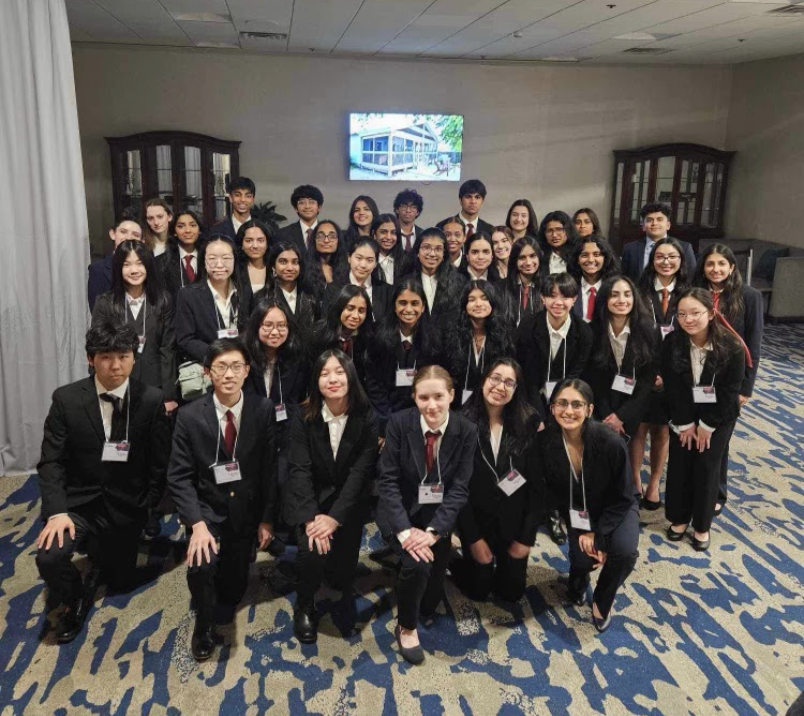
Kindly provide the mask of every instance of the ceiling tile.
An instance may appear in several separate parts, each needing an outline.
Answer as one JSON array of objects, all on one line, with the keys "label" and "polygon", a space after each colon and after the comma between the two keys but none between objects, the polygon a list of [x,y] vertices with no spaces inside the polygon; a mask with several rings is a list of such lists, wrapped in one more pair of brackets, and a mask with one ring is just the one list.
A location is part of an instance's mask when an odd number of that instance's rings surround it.
[{"label": "ceiling tile", "polygon": [[239,47],[239,41],[237,33],[231,23],[182,21],[178,23],[194,44],[202,46],[234,46]]},{"label": "ceiling tile", "polygon": [[335,52],[354,53],[375,53],[401,32],[432,4],[432,0],[365,0],[341,39],[334,49]]},{"label": "ceiling tile", "polygon": [[234,24],[237,30],[242,31],[273,32],[280,32],[287,33],[290,29],[294,3],[293,0],[227,0],[228,7]]},{"label": "ceiling tile", "polygon": [[206,13],[228,16],[229,12],[227,5],[226,0],[159,0],[171,15],[175,16],[183,14]]},{"label": "ceiling tile", "polygon": [[172,17],[158,0],[138,0],[134,3],[130,0],[93,0],[96,4],[100,6],[125,25],[129,26],[133,23],[175,23]]},{"label": "ceiling tile", "polygon": [[294,7],[288,49],[292,51],[307,51],[312,47],[317,51],[330,52],[344,33],[364,0],[305,0],[296,2]]},{"label": "ceiling tile", "polygon": [[133,32],[103,8],[91,0],[66,0],[66,7],[70,26],[81,30],[88,35],[95,41],[132,42],[137,42],[141,39]]}]

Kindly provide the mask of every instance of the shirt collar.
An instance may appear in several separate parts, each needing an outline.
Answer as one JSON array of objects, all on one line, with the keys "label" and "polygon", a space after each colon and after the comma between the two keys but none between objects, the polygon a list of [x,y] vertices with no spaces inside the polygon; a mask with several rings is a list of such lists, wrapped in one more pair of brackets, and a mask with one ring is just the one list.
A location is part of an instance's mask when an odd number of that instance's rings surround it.
[{"label": "shirt collar", "polygon": [[547,319],[547,325],[549,333],[554,334],[559,334],[561,338],[566,339],[568,333],[571,325],[571,316],[569,312],[563,325],[557,330],[553,328],[548,319]]},{"label": "shirt collar", "polygon": [[596,283],[592,284],[588,283],[585,278],[582,278],[582,289],[587,292],[588,292],[590,288],[595,288],[596,293],[599,290],[602,284],[602,279],[598,280]]},{"label": "shirt collar", "polygon": [[[436,431],[440,431],[442,437],[444,436],[448,425],[449,419],[449,411],[447,411],[446,417],[442,424],[436,428]],[[420,415],[420,424],[423,436],[424,434],[425,436],[427,432],[432,430],[428,425],[424,417]]]},{"label": "shirt collar", "polygon": [[608,332],[609,336],[612,340],[623,341],[625,337],[629,336],[631,331],[630,328],[630,318],[626,323],[619,336],[615,336],[611,323],[609,322],[608,328]]},{"label": "shirt collar", "polygon": [[409,337],[404,335],[400,329],[399,333],[400,341],[409,341],[412,345],[413,339],[413,334]]},{"label": "shirt collar", "polygon": [[349,280],[350,284],[357,286],[362,286],[367,292],[371,292],[371,276],[368,277],[365,284],[360,284],[354,275],[352,271],[350,271],[349,276]]},{"label": "shirt collar", "polygon": [[690,342],[691,349],[701,352],[711,352],[713,349],[711,341],[707,341],[703,347],[699,347],[691,341]]},{"label": "shirt collar", "polygon": [[232,282],[230,277],[230,282],[231,290],[227,298],[222,297],[215,289],[211,283],[212,282],[207,278],[207,284],[215,299],[225,301],[228,303],[237,292],[236,286],[235,286],[233,280]]},{"label": "shirt collar", "polygon": [[325,423],[329,423],[334,421],[339,422],[343,421],[348,417],[346,412],[339,416],[335,416],[330,410],[325,402],[322,405],[322,412],[321,410],[322,417]]},{"label": "shirt collar", "polygon": [[473,219],[466,217],[462,211],[459,215],[460,219],[467,225],[472,224],[474,230],[476,231],[478,226],[479,220],[479,214]]},{"label": "shirt collar", "polygon": [[192,252],[188,252],[182,247],[184,246],[179,245],[179,255],[181,259],[189,255],[197,258],[198,251],[195,248]]},{"label": "shirt collar", "polygon": [[234,416],[235,421],[238,422],[242,413],[243,405],[243,392],[241,390],[238,402],[230,408],[221,403],[213,391],[213,401],[219,421],[224,419],[227,411],[231,410]]},{"label": "shirt collar", "polygon": [[127,305],[132,305],[130,304],[138,305],[145,301],[145,292],[140,297],[136,298],[132,298],[127,292],[125,295]]},{"label": "shirt collar", "polygon": [[109,394],[122,399],[124,398],[129,386],[129,379],[127,378],[121,386],[113,390],[107,390],[100,382],[96,374],[94,379],[96,390],[99,397],[102,394]]},{"label": "shirt collar", "polygon": [[297,295],[297,286],[296,286],[289,292],[284,290],[286,289],[280,287],[281,290],[285,297],[293,297]]},{"label": "shirt collar", "polygon": [[673,292],[676,284],[675,278],[667,287],[665,287],[662,285],[658,277],[655,277],[654,282],[654,287],[655,291],[660,292],[665,288],[671,293]]},{"label": "shirt collar", "polygon": [[309,226],[305,224],[304,220],[300,219],[299,222],[303,234],[306,238],[306,231],[309,229],[315,230],[318,224],[318,218]]}]

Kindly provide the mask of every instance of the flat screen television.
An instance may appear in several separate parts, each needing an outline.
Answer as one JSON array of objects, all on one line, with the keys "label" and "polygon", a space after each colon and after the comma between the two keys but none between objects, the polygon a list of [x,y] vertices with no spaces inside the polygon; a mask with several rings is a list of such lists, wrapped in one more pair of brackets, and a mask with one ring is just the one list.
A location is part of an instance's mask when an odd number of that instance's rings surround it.
[{"label": "flat screen television", "polygon": [[350,114],[349,150],[350,167],[349,180],[416,181],[460,181],[461,165],[463,130],[463,115],[411,114],[368,112]]}]

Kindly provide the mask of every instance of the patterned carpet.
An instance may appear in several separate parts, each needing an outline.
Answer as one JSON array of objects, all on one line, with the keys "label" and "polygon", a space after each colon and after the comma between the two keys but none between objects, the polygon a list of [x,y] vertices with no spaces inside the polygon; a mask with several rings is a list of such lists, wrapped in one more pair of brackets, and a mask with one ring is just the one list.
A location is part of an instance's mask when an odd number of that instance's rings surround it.
[{"label": "patterned carpet", "polygon": [[711,552],[696,554],[688,543],[668,544],[662,514],[645,513],[637,568],[616,602],[617,618],[610,631],[598,637],[590,621],[590,609],[562,606],[567,567],[566,552],[540,533],[530,564],[527,595],[519,604],[471,603],[447,583],[448,601],[433,624],[419,631],[428,655],[424,667],[410,667],[398,657],[393,636],[393,573],[368,557],[379,542],[374,531],[365,539],[359,590],[360,632],[344,642],[337,613],[329,609],[338,593],[322,592],[319,601],[322,617],[318,645],[301,647],[292,637],[291,552],[279,560],[260,554],[245,601],[231,626],[222,630],[227,640],[218,657],[199,667],[188,654],[192,623],[178,525],[171,521],[161,537],[144,545],[140,560],[159,577],[133,594],[107,596],[100,591],[83,634],[71,644],[58,648],[49,633],[44,591],[33,562],[39,505],[36,479],[4,478],[0,489],[0,715],[136,714],[140,716],[298,714],[420,714],[424,715],[617,714],[783,714],[804,687],[804,589],[804,447],[804,326],[769,326],[757,390],[732,440],[732,502],[715,524]]}]

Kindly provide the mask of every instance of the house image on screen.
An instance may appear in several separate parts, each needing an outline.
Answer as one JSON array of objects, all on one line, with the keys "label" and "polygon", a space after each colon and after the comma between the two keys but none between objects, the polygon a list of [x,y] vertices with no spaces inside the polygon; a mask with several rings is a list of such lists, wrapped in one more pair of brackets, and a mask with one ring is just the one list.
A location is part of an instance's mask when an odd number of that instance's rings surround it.
[{"label": "house image on screen", "polygon": [[439,146],[440,138],[436,130],[429,121],[422,120],[403,126],[389,126],[369,127],[350,134],[350,162],[354,166],[388,175],[427,167],[436,168],[439,161]]}]

